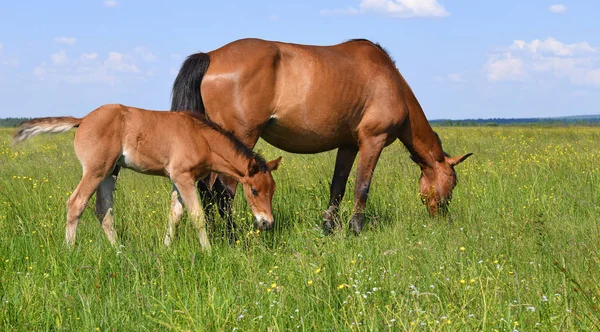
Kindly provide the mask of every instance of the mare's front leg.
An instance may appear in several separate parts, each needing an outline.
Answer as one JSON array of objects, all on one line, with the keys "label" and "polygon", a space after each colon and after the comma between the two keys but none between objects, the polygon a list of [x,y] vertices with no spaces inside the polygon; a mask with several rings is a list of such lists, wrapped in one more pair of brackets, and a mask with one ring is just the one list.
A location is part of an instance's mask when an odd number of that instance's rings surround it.
[{"label": "mare's front leg", "polygon": [[75,244],[77,227],[78,225],[79,219],[83,212],[87,203],[92,195],[96,190],[106,175],[87,171],[84,170],[82,178],[80,182],[67,202],[67,217],[65,241],[67,245],[72,246]]},{"label": "mare's front leg", "polygon": [[116,233],[114,229],[113,204],[113,196],[115,188],[117,176],[120,168],[117,166],[111,175],[109,175],[102,180],[96,192],[96,196],[95,213],[110,243],[114,245],[116,242]]},{"label": "mare's front leg", "polygon": [[337,222],[337,213],[341,202],[344,196],[348,178],[358,151],[355,147],[340,147],[337,152],[335,168],[330,188],[330,197],[328,209],[323,213],[323,230],[328,234],[333,231]]},{"label": "mare's front leg", "polygon": [[171,245],[172,241],[175,237],[183,212],[183,204],[180,193],[178,191],[177,186],[173,185],[172,189],[170,205],[170,209],[168,221],[168,226],[167,233],[164,240],[164,244],[167,246]]},{"label": "mare's front leg", "polygon": [[232,202],[234,198],[237,184],[237,181],[231,179],[227,179],[218,175],[211,187],[210,183],[213,174],[198,182],[198,189],[203,207],[208,214],[207,218],[210,220],[210,209],[213,205],[217,207],[219,215],[226,221],[227,233],[230,242],[235,242],[235,232],[236,226],[233,220],[231,210],[232,206]]},{"label": "mare's front leg", "polygon": [[213,192],[219,193],[216,198],[217,200],[219,215],[226,220],[226,230],[228,238],[231,243],[235,242],[236,238],[236,225],[233,219],[232,207],[238,182],[234,179],[229,177],[219,175],[213,187]]},{"label": "mare's front leg", "polygon": [[365,208],[371,181],[374,170],[383,148],[385,147],[387,135],[381,135],[379,136],[365,137],[360,141],[356,182],[354,196],[354,213],[349,225],[350,228],[357,236],[362,230],[364,219],[364,212]]},{"label": "mare's front leg", "polygon": [[207,236],[206,229],[205,215],[201,205],[200,205],[195,185],[195,178],[190,174],[182,174],[173,179],[173,180],[178,190],[182,200],[187,209],[195,227],[197,230],[200,243],[203,250],[210,251],[211,247]]}]

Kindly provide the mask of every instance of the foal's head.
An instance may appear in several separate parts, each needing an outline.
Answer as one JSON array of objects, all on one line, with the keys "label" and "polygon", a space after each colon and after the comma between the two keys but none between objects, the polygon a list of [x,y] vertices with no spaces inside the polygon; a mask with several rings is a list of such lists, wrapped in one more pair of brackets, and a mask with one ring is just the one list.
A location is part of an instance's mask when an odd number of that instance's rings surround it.
[{"label": "foal's head", "polygon": [[271,172],[277,169],[281,160],[281,157],[266,163],[262,160],[255,157],[250,160],[248,167],[248,174],[241,180],[246,199],[251,208],[256,220],[257,229],[266,230],[272,228],[274,221],[272,210],[272,199],[276,186],[272,176]]}]

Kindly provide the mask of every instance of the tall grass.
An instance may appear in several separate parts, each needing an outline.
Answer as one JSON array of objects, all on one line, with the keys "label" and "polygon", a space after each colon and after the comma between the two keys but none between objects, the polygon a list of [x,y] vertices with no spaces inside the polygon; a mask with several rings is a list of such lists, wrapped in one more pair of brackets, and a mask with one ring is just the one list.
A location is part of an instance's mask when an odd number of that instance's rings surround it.
[{"label": "tall grass", "polygon": [[[328,237],[321,232],[322,212],[326,207],[335,154],[291,155],[261,142],[257,148],[269,159],[283,154],[283,165],[273,174],[278,184],[273,203],[277,227],[271,232],[255,233],[251,216],[241,194],[235,200],[235,218],[239,226],[238,243],[228,244],[224,222],[216,217],[208,232],[214,248],[211,255],[201,253],[193,226],[185,219],[171,249],[161,245],[166,229],[170,183],[166,179],[122,171],[118,182],[114,210],[119,246],[111,247],[90,208],[83,214],[74,250],[64,246],[65,202],[79,180],[81,170],[72,148],[72,134],[39,137],[16,147],[10,145],[11,130],[0,130],[0,330],[266,330],[354,329],[527,331],[534,330],[590,330],[598,327],[598,276],[600,272],[599,236],[600,194],[600,132],[595,128],[437,127],[446,151],[454,155],[473,151],[475,155],[456,168],[459,178],[448,218],[430,218],[417,197],[419,169],[410,161],[404,148],[398,142],[385,149],[374,176],[367,208],[367,223],[361,237],[351,236],[346,228]],[[340,213],[343,220],[350,219],[354,171]]]}]

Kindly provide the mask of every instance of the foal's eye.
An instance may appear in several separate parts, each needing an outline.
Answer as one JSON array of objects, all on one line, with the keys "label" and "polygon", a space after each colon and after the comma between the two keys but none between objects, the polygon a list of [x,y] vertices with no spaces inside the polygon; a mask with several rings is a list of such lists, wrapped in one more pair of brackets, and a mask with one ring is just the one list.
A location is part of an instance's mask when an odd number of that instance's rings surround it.
[{"label": "foal's eye", "polygon": [[252,188],[251,191],[252,195],[255,197],[259,196],[258,195],[258,191],[256,189]]}]

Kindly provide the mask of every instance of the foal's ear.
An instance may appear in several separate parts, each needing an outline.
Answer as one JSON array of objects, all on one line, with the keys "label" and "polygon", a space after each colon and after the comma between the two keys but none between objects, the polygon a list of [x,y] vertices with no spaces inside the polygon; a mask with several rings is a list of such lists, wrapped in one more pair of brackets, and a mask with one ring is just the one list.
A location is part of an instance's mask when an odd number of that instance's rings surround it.
[{"label": "foal's ear", "polygon": [[454,166],[462,162],[474,153],[468,153],[464,155],[457,157],[447,157],[447,159],[448,163],[452,166]]},{"label": "foal's ear", "polygon": [[278,170],[276,169],[278,168],[282,158],[282,156],[281,156],[276,159],[268,162],[267,165],[270,171]]},{"label": "foal's ear", "polygon": [[253,158],[249,161],[248,168],[248,176],[252,176],[260,171],[260,167],[258,163],[255,158]]}]

